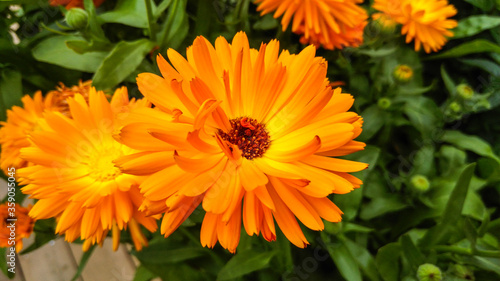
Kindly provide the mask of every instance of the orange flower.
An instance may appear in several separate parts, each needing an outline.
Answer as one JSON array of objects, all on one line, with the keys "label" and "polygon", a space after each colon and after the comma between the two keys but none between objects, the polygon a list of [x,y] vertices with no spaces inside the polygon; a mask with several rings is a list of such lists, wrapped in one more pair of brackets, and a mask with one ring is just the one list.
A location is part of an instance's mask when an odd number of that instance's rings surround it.
[{"label": "orange flower", "polygon": [[87,81],[83,83],[80,81],[78,86],[67,88],[63,83],[54,91],[50,91],[44,99],[40,91],[36,92],[33,98],[26,94],[22,99],[23,107],[14,106],[11,110],[7,110],[7,118],[6,122],[0,122],[0,142],[1,146],[0,163],[0,167],[6,175],[8,167],[21,168],[28,165],[27,161],[19,157],[21,148],[29,146],[28,136],[33,132],[39,130],[41,121],[43,123],[43,115],[44,111],[59,111],[67,115],[69,112],[66,98],[71,97],[78,93],[81,94],[88,100],[88,93],[91,81]]},{"label": "orange flower", "polygon": [[33,231],[35,221],[28,216],[28,213],[32,206],[25,208],[17,204],[11,202],[7,202],[0,205],[0,247],[16,247],[16,252],[19,252],[23,247],[22,239],[30,236]]},{"label": "orange flower", "polygon": [[120,231],[129,226],[136,249],[140,249],[148,243],[140,229],[140,223],[152,232],[157,228],[155,218],[147,217],[137,210],[143,199],[139,192],[138,186],[142,181],[142,177],[124,174],[112,163],[117,158],[135,151],[117,142],[112,136],[122,125],[122,120],[131,108],[148,107],[149,103],[145,100],[129,101],[126,88],[118,89],[109,103],[103,92],[96,92],[93,87],[90,91],[88,104],[82,95],[78,94],[68,100],[69,108],[73,120],[58,112],[46,112],[41,130],[31,133],[33,146],[21,149],[21,156],[35,165],[18,170],[18,174],[21,184],[28,184],[21,190],[26,194],[30,194],[32,198],[39,199],[30,212],[30,216],[37,219],[57,217],[56,233],[65,234],[66,241],[72,241],[79,237],[85,240],[83,247],[85,251],[93,244],[102,242],[108,231],[112,231],[114,249],[118,248]]},{"label": "orange flower", "polygon": [[[401,32],[404,36],[406,33],[406,44],[415,39],[415,50],[419,51],[422,45],[426,53],[437,52],[444,46],[447,41],[446,37],[450,37],[454,35],[450,30],[457,26],[457,22],[448,18],[454,16],[457,12],[453,5],[449,5],[447,0],[405,0],[401,1],[391,0],[375,0],[373,7],[382,12],[388,17],[403,25]],[[379,14],[375,14],[373,18],[381,16]]]},{"label": "orange flower", "polygon": [[323,58],[315,57],[315,47],[309,46],[296,56],[284,51],[279,54],[279,44],[276,40],[261,45],[260,50],[251,49],[245,33],[239,32],[230,44],[221,36],[215,41],[215,49],[204,37],[198,37],[187,51],[187,60],[171,48],[167,52],[171,65],[160,55],[157,61],[163,77],[148,73],[140,74],[137,81],[140,91],[155,105],[154,109],[142,108],[132,111],[119,136],[121,142],[142,152],[123,157],[116,162],[124,173],[150,176],[139,186],[146,199],[142,207],[152,213],[165,213],[160,230],[166,236],[170,235],[194,210],[201,203],[206,212],[201,231],[201,244],[212,248],[218,240],[223,247],[234,253],[239,241],[242,220],[248,235],[261,234],[267,241],[276,240],[275,221],[289,240],[300,248],[308,244],[295,217],[312,230],[323,230],[323,219],[334,222],[340,221],[342,213],[327,196],[332,193],[346,193],[360,186],[361,181],[347,173],[365,169],[367,164],[328,157],[345,155],[363,149],[366,144],[352,140],[361,133],[362,118],[353,112],[346,112],[354,102],[351,95],[341,93],[341,88],[332,89],[326,76],[327,64]]},{"label": "orange flower", "polygon": [[287,28],[293,16],[292,28],[292,32],[302,35],[301,40],[303,44],[311,43],[319,47],[320,45],[327,49],[340,49],[344,47],[358,47],[363,41],[363,30],[367,23],[367,15],[366,11],[356,4],[363,2],[359,0],[340,0],[336,1],[326,0],[304,0],[300,1],[292,0],[256,0],[255,3],[259,5],[257,9],[263,15],[275,11],[274,16],[276,18],[283,15],[281,22],[283,31]]},{"label": "orange flower", "polygon": [[[49,4],[53,6],[64,5],[67,10],[73,8],[77,7],[78,8],[82,8],[84,7],[83,2],[83,0],[50,0]],[[93,0],[95,7],[99,7],[105,0]]]}]

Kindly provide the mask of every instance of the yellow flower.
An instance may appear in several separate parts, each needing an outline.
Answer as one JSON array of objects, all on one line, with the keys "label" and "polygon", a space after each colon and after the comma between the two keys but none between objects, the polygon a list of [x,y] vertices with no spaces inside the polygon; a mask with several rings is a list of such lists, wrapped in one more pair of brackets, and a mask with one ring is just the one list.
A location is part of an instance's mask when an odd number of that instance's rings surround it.
[{"label": "yellow flower", "polygon": [[284,32],[292,20],[292,31],[302,36],[300,41],[304,44],[311,43],[319,47],[320,45],[327,49],[340,49],[344,47],[358,47],[363,41],[363,30],[367,23],[367,15],[366,11],[356,4],[363,2],[359,0],[340,0],[336,1],[326,0],[304,0],[300,1],[292,0],[256,0],[255,3],[259,5],[257,9],[263,15],[274,11],[274,17],[277,18],[283,15],[281,22]]},{"label": "yellow flower", "polygon": [[[28,215],[28,213],[32,206],[26,208],[14,203],[10,202],[5,203],[0,205],[0,247],[9,248],[15,246],[17,252],[21,251],[23,247],[22,239],[30,236],[33,231],[35,220],[31,219]],[[10,227],[13,223],[14,227]],[[14,237],[11,233],[15,233]]]},{"label": "yellow flower", "polygon": [[0,142],[1,146],[0,167],[6,174],[9,167],[19,168],[26,167],[29,162],[19,157],[21,148],[29,146],[28,136],[34,131],[38,130],[43,119],[43,115],[44,111],[58,111],[68,116],[69,112],[68,105],[66,99],[73,96],[78,93],[81,94],[88,100],[88,93],[91,81],[87,81],[83,83],[80,81],[79,85],[69,88],[60,83],[60,87],[57,87],[55,91],[50,91],[44,99],[40,90],[34,94],[33,98],[27,95],[22,98],[23,107],[15,106],[10,110],[7,111],[7,118],[6,122],[0,122]]},{"label": "yellow flower", "polygon": [[20,184],[28,184],[21,190],[26,194],[30,194],[32,198],[39,199],[30,212],[30,216],[37,219],[57,218],[56,233],[65,234],[66,241],[72,241],[79,237],[85,241],[83,247],[85,251],[93,244],[102,242],[108,231],[112,230],[114,250],[118,247],[120,231],[129,226],[136,249],[141,249],[143,245],[147,245],[147,241],[140,230],[139,223],[152,232],[156,229],[155,219],[145,215],[137,209],[143,201],[137,186],[143,181],[141,177],[123,174],[113,163],[115,159],[136,151],[121,144],[113,138],[113,133],[122,127],[122,120],[127,113],[127,108],[148,107],[148,101],[129,101],[126,88],[118,89],[113,96],[110,104],[102,92],[96,92],[93,87],[89,93],[88,104],[82,95],[78,94],[68,100],[72,120],[60,112],[46,112],[40,130],[31,133],[32,146],[21,149],[21,156],[34,165],[19,170]]},{"label": "yellow flower", "polygon": [[454,35],[450,30],[457,26],[457,22],[448,18],[454,16],[457,12],[453,5],[449,5],[447,0],[405,0],[401,1],[393,0],[375,0],[373,7],[382,12],[395,21],[403,25],[401,32],[404,36],[406,33],[406,44],[415,39],[415,50],[419,51],[422,45],[426,53],[435,52],[441,49],[447,41],[446,37],[450,37]]},{"label": "yellow flower", "polygon": [[315,46],[309,46],[297,55],[284,51],[279,54],[279,43],[275,40],[261,46],[259,50],[250,48],[246,34],[240,31],[230,44],[221,36],[215,41],[215,48],[204,37],[198,37],[187,51],[187,60],[171,48],[167,53],[171,65],[160,55],[157,61],[163,77],[148,73],[141,73],[137,79],[140,90],[156,107],[133,110],[119,136],[120,141],[133,148],[144,151],[120,159],[116,162],[124,172],[136,175],[151,175],[139,186],[146,199],[142,207],[152,213],[165,213],[160,230],[166,236],[170,235],[194,210],[201,203],[206,212],[201,231],[201,244],[212,248],[218,240],[224,248],[234,253],[239,241],[242,220],[248,235],[261,234],[268,241],[276,239],[275,220],[287,238],[300,248],[308,244],[295,217],[312,230],[323,230],[323,219],[334,222],[340,221],[342,212],[327,196],[332,193],[347,194],[363,182],[348,173],[365,169],[367,164],[330,157],[346,155],[363,149],[366,144],[352,140],[361,133],[362,118],[353,112],[346,112],[353,104],[352,95],[342,93],[340,88],[332,89],[326,76],[327,64],[323,58],[315,56]]}]

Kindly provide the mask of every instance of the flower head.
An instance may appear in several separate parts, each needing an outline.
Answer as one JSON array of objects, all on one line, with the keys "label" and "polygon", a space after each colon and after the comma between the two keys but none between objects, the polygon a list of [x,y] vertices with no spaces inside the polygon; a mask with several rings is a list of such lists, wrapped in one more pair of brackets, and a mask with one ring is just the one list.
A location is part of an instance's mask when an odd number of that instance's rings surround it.
[{"label": "flower head", "polygon": [[32,198],[39,199],[30,212],[30,216],[36,219],[57,218],[56,233],[65,234],[66,240],[72,241],[79,237],[85,241],[84,250],[93,244],[102,242],[108,231],[112,231],[115,250],[119,245],[119,230],[130,227],[135,246],[139,249],[148,243],[139,228],[140,223],[153,232],[156,227],[155,219],[147,217],[137,210],[142,201],[138,186],[142,180],[141,177],[124,174],[115,165],[113,161],[122,156],[136,152],[114,140],[113,135],[122,125],[123,116],[131,108],[148,106],[147,100],[129,101],[126,88],[117,89],[110,103],[102,92],[97,92],[92,88],[89,93],[88,103],[80,93],[68,99],[69,109],[73,120],[61,113],[50,111],[45,113],[45,118],[40,130],[32,133],[30,138],[32,146],[21,149],[21,157],[33,163],[33,165],[19,170],[20,183],[27,184],[22,190],[24,194],[30,194]]},{"label": "flower head", "polygon": [[[0,205],[0,247],[13,247],[15,244],[16,252],[19,252],[23,247],[22,239],[30,236],[33,231],[35,221],[27,215],[32,206],[26,208],[19,205],[9,202]],[[11,234],[14,233],[14,236]],[[11,242],[14,241],[15,243]]]},{"label": "flower head", "polygon": [[201,244],[212,247],[218,242],[233,253],[238,245],[242,221],[248,235],[261,234],[267,241],[276,240],[275,221],[289,240],[300,248],[308,243],[300,228],[297,218],[306,226],[315,230],[323,230],[323,219],[334,222],[340,221],[342,212],[327,196],[332,193],[343,194],[360,186],[361,181],[347,173],[365,169],[367,164],[330,157],[346,155],[363,149],[366,144],[352,140],[361,133],[362,118],[353,112],[346,112],[353,104],[352,95],[342,93],[340,88],[332,89],[326,75],[327,63],[322,57],[315,57],[315,46],[309,46],[297,55],[284,51],[279,54],[279,43],[275,40],[261,46],[259,50],[250,48],[246,34],[240,31],[229,44],[222,36],[216,40],[215,47],[203,37],[198,37],[187,51],[187,60],[171,48],[167,53],[171,64],[161,56],[157,58],[162,77],[147,73],[140,74],[138,78],[139,89],[156,108],[140,108],[131,113],[119,136],[120,141],[133,148],[144,151],[120,159],[116,162],[124,173],[150,176],[139,186],[146,199],[142,207],[152,213],[165,213],[160,231],[168,237],[201,203],[206,212],[201,231]]},{"label": "flower head", "polygon": [[[406,44],[415,39],[415,50],[418,51],[423,47],[426,53],[435,52],[441,49],[447,41],[446,37],[450,37],[454,35],[450,30],[457,26],[457,22],[448,18],[458,13],[453,5],[449,5],[447,0],[375,0],[373,7],[382,12],[388,17],[403,25],[401,32],[404,36],[406,33]],[[379,17],[377,13],[373,16]]]},{"label": "flower head", "polygon": [[23,107],[15,106],[10,110],[7,111],[7,118],[6,122],[0,122],[0,142],[1,146],[0,165],[1,168],[6,174],[8,167],[21,168],[27,166],[28,162],[24,159],[20,158],[20,149],[30,145],[28,138],[32,132],[39,130],[44,118],[43,115],[45,111],[57,111],[69,116],[69,110],[67,98],[72,97],[76,94],[80,94],[87,100],[90,87],[91,81],[82,82],[80,81],[78,86],[74,86],[70,88],[61,83],[54,91],[50,91],[45,97],[42,97],[42,93],[39,91],[34,94],[33,98],[26,94],[22,99]]},{"label": "flower head", "polygon": [[353,0],[341,0],[337,1],[323,0],[305,0],[301,1],[289,0],[258,0],[254,2],[260,5],[256,9],[263,15],[274,11],[274,18],[283,16],[281,21],[283,30],[285,30],[292,20],[292,31],[298,34],[302,35],[301,40],[303,44],[311,43],[317,46],[322,46],[327,49],[340,49],[344,47],[358,47],[363,41],[363,30],[367,23],[367,12],[357,4],[363,1]]},{"label": "flower head", "polygon": [[403,64],[396,66],[393,72],[393,75],[398,81],[403,82],[408,82],[413,76],[413,70],[410,66]]}]

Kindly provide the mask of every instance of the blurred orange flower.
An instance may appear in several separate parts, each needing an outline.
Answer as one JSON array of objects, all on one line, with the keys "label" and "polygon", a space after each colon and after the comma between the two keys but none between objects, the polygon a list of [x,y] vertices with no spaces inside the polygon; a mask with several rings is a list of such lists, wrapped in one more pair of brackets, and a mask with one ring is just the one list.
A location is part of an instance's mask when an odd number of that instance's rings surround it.
[{"label": "blurred orange flower", "polygon": [[[31,207],[26,208],[11,202],[7,202],[0,205],[0,247],[6,248],[15,246],[17,252],[21,251],[23,247],[22,239],[30,236],[33,231],[35,220],[28,216],[28,212],[30,211]],[[13,232],[15,236],[12,236]]]},{"label": "blurred orange flower", "polygon": [[283,31],[289,26],[293,16],[292,28],[292,32],[302,35],[301,39],[301,43],[306,44],[310,43],[328,49],[340,49],[344,47],[358,47],[363,41],[363,30],[367,23],[367,15],[366,11],[356,4],[363,2],[362,0],[340,0],[336,1],[326,0],[304,0],[300,1],[292,0],[256,0],[255,3],[259,5],[257,9],[263,15],[274,11],[274,17],[277,18],[283,16],[281,20]]},{"label": "blurred orange flower", "polygon": [[[65,6],[66,9],[69,9],[77,7],[78,8],[82,8],[84,7],[83,2],[83,0],[50,0],[50,5],[55,6],[61,5]],[[95,7],[99,7],[105,0],[93,0]]]}]

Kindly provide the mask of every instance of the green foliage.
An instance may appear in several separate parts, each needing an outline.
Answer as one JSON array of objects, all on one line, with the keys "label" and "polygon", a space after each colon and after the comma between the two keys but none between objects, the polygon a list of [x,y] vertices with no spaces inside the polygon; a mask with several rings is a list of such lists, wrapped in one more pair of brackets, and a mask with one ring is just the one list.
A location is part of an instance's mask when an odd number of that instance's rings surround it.
[{"label": "green foliage", "polygon": [[[474,280],[495,280],[500,278],[500,128],[498,121],[500,110],[500,2],[484,0],[450,1],[457,9],[455,34],[439,53],[414,52],[413,45],[407,45],[399,30],[382,31],[371,23],[365,31],[365,42],[361,47],[330,51],[319,48],[316,54],[328,60],[328,80],[344,82],[343,92],[351,93],[356,99],[353,109],[364,118],[363,133],[356,139],[367,143],[366,149],[343,158],[369,163],[368,169],[353,174],[364,182],[361,188],[346,194],[330,196],[332,200],[344,213],[342,223],[325,222],[325,231],[315,232],[303,228],[310,245],[304,249],[296,248],[277,228],[276,242],[267,242],[261,237],[249,237],[242,228],[241,241],[234,255],[217,245],[214,249],[203,248],[198,239],[204,212],[200,208],[167,239],[158,233],[148,234],[149,247],[130,251],[140,262],[134,281],[145,281],[157,277],[167,280],[360,280],[384,281],[417,280],[417,269],[426,262],[438,266],[446,280],[465,280],[466,274]],[[270,15],[260,16],[251,0],[130,0],[108,1],[96,9],[91,0],[84,0],[88,21],[86,26],[70,27],[64,20],[65,10],[32,0],[1,0],[0,9],[0,122],[6,119],[6,110],[20,103],[21,96],[41,89],[45,94],[59,82],[71,85],[80,80],[93,79],[93,85],[100,89],[112,89],[124,85],[137,97],[141,96],[134,82],[137,74],[143,72],[158,73],[155,57],[171,48],[184,55],[196,36],[204,36],[211,42],[221,35],[230,41],[236,32],[246,31],[253,49],[277,37],[281,48],[297,54],[305,47],[289,29],[282,31],[281,20]],[[35,250],[54,238],[54,220],[38,220],[35,226],[34,243],[24,249],[23,254]],[[429,188],[419,191],[411,181],[416,175],[428,179]],[[403,64],[414,72],[407,80],[399,78],[394,71]],[[6,274],[4,250],[0,248],[0,269]],[[90,255],[89,251],[81,260],[77,277]],[[131,242],[129,234],[122,234],[122,241]],[[13,4],[20,5],[18,12],[8,9]],[[20,203],[24,197],[19,191],[15,199]],[[14,22],[20,25],[15,31],[10,28]],[[13,33],[21,41],[14,44]],[[464,85],[472,91],[464,95]]]}]

